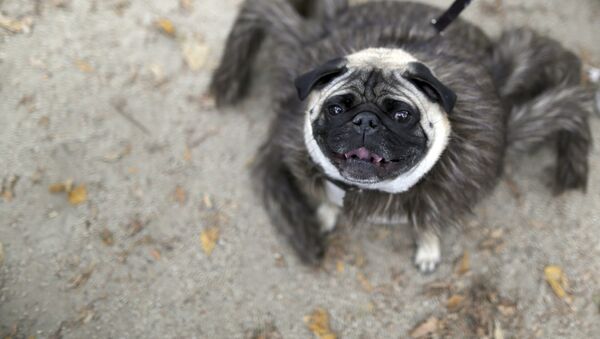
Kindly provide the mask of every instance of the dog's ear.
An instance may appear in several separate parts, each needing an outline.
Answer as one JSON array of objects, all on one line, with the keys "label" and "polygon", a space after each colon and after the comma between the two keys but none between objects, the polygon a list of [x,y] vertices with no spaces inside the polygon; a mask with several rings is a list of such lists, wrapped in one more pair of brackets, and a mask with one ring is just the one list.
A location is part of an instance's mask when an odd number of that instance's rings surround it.
[{"label": "dog's ear", "polygon": [[313,70],[300,76],[295,80],[295,84],[300,100],[305,100],[313,89],[314,89],[318,86],[328,83],[336,77],[346,72],[348,67],[346,67],[347,61],[345,58],[338,58],[329,61]]},{"label": "dog's ear", "polygon": [[403,76],[413,83],[418,88],[426,94],[432,100],[441,104],[441,105],[448,114],[451,113],[455,105],[457,98],[456,94],[449,88],[439,81],[432,73],[428,67],[421,63],[417,62],[410,62]]}]

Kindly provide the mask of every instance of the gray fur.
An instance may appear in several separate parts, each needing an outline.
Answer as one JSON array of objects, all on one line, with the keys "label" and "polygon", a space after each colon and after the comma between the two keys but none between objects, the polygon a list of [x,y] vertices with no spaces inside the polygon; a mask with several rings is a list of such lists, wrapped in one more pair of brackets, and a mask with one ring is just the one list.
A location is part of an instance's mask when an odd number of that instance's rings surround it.
[{"label": "gray fur", "polygon": [[276,116],[254,172],[273,223],[306,263],[318,263],[325,250],[325,238],[319,231],[317,208],[325,199],[324,184],[325,178],[320,168],[310,160],[303,139],[304,105],[297,97],[293,82],[296,77],[328,60],[371,47],[403,48],[428,66],[442,82],[456,92],[458,100],[450,118],[452,133],[447,148],[432,170],[416,185],[405,193],[393,194],[349,188],[345,197],[342,214],[357,222],[375,215],[397,216],[408,215],[417,235],[460,223],[461,218],[493,189],[501,174],[506,149],[525,150],[544,142],[553,141],[558,152],[556,179],[557,192],[572,188],[585,188],[588,169],[587,160],[591,138],[587,121],[592,104],[590,92],[579,85],[580,61],[554,41],[526,30],[508,31],[495,43],[478,28],[459,19],[440,37],[428,22],[439,14],[440,10],[426,5],[407,2],[378,2],[349,7],[345,0],[323,0],[311,11],[300,11],[289,2],[282,0],[246,0],[229,36],[221,64],[215,73],[211,87],[219,105],[235,103],[243,98],[248,85],[251,63],[263,39],[269,38],[275,47],[269,54],[276,73],[271,83]]}]

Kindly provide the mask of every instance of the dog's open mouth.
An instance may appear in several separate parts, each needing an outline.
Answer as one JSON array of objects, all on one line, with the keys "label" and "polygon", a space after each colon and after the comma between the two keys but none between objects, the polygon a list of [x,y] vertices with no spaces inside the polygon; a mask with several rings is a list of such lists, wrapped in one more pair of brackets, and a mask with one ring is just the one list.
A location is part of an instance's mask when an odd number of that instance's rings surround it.
[{"label": "dog's open mouth", "polygon": [[341,155],[344,160],[351,160],[360,161],[372,164],[378,166],[383,166],[391,161],[386,159],[378,154],[369,150],[365,147],[361,147],[350,151]]},{"label": "dog's open mouth", "polygon": [[359,148],[351,151],[344,154],[345,159],[352,159],[370,162],[374,164],[380,164],[385,161],[383,157],[375,153],[370,151],[364,147]]},{"label": "dog's open mouth", "polygon": [[405,159],[405,155],[399,158],[391,159],[386,158],[382,155],[366,148],[365,146],[362,146],[344,153],[340,153],[332,152],[332,159],[342,174],[345,178],[354,182],[371,183],[386,179],[401,169],[403,159]]}]

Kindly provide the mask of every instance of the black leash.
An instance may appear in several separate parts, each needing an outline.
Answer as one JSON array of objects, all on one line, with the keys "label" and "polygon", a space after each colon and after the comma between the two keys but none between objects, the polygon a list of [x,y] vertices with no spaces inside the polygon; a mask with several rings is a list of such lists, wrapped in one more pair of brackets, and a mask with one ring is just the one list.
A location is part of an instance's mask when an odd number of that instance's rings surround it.
[{"label": "black leash", "polygon": [[440,34],[454,21],[471,2],[473,0],[456,0],[447,11],[442,14],[441,16],[436,19],[432,19],[431,23]]}]

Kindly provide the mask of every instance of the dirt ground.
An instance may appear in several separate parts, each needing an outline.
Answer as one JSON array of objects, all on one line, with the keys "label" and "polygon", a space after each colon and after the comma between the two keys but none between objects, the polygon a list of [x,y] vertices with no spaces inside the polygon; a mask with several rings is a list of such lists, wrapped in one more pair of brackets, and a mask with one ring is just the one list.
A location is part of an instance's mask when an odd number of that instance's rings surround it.
[{"label": "dirt ground", "polygon": [[[139,0],[0,0],[0,26],[10,26],[14,32],[0,28],[0,283],[0,337],[21,338],[282,338],[312,338],[304,317],[319,309],[327,310],[331,331],[343,338],[404,338],[424,320],[436,337],[555,338],[590,338],[600,336],[600,136],[596,135],[587,194],[576,192],[553,198],[548,187],[554,157],[550,151],[508,160],[506,179],[466,222],[464,231],[451,230],[444,239],[444,260],[438,272],[428,276],[419,275],[411,263],[412,243],[407,229],[364,225],[336,234],[322,270],[304,268],[274,233],[250,187],[249,166],[265,134],[270,116],[264,90],[240,106],[217,112],[205,93],[211,70],[215,67],[240,0],[143,1]],[[600,0],[557,1],[478,0],[464,15],[494,36],[503,28],[529,25],[562,41],[591,65],[600,65]],[[544,270],[549,264],[561,267],[568,281],[566,298],[560,299],[545,281]],[[594,133],[600,129],[600,119],[591,120]],[[451,1],[427,1],[444,6]],[[461,260],[466,251],[469,261]]]}]

